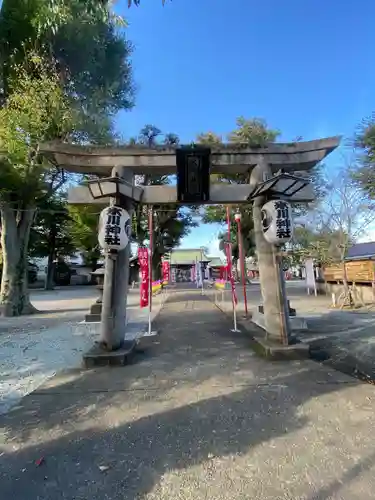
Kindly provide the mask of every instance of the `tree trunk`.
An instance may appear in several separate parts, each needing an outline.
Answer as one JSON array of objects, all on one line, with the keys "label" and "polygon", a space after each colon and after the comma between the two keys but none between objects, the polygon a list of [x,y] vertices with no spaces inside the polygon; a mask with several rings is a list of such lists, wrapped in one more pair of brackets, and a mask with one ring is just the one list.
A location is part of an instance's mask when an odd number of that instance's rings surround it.
[{"label": "tree trunk", "polygon": [[152,273],[153,281],[156,281],[161,279],[161,254],[156,250],[155,249],[152,258]]},{"label": "tree trunk", "polygon": [[345,305],[345,302],[348,298],[349,304],[349,306],[352,307],[353,305],[353,299],[349,286],[347,276],[346,262],[344,261],[342,261],[343,271],[343,283],[345,294],[344,303]]},{"label": "tree trunk", "polygon": [[91,259],[90,264],[92,272],[95,272],[97,270],[99,266],[98,265],[98,259]]},{"label": "tree trunk", "polygon": [[31,209],[18,212],[13,209],[6,204],[1,207],[1,222],[2,226],[1,235],[1,242],[3,254],[3,267],[0,298],[0,307],[1,315],[8,317],[34,313],[36,310],[32,305],[30,301],[28,287],[28,246],[30,230],[34,218],[35,210]]}]

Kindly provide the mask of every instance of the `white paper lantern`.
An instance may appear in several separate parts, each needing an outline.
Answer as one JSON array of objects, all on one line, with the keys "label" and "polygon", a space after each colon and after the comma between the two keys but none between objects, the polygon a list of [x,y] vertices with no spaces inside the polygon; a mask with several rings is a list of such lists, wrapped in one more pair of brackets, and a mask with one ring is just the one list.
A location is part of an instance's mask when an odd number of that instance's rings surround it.
[{"label": "white paper lantern", "polygon": [[119,251],[124,249],[128,245],[131,234],[131,225],[130,216],[128,212],[122,208],[115,206],[104,208],[99,217],[99,226],[98,237],[99,245],[106,250],[115,250]]},{"label": "white paper lantern", "polygon": [[289,203],[283,200],[270,200],[262,208],[262,224],[264,236],[267,241],[272,244],[279,245],[289,241],[293,236],[293,225],[291,207]]}]

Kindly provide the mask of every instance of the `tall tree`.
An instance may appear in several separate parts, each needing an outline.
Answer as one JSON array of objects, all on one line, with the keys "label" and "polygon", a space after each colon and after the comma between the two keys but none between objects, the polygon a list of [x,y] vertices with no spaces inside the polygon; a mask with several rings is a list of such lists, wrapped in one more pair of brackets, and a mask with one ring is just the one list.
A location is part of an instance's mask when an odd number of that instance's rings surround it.
[{"label": "tall tree", "polygon": [[[313,258],[316,263],[320,265],[325,265],[340,261],[342,258],[342,250],[341,243],[343,239],[343,235],[341,231],[333,227],[325,227],[309,223],[295,227],[294,232],[293,239],[285,245],[285,249],[290,258],[291,265],[304,265],[304,261],[308,258]],[[354,243],[348,238],[348,246]],[[348,236],[345,233],[345,238]]]},{"label": "tall tree", "polygon": [[98,265],[98,262],[101,257],[101,251],[98,242],[97,232],[98,230],[98,214],[100,213],[101,207],[96,205],[80,206],[75,206],[69,205],[68,209],[70,218],[69,228],[69,232],[75,247],[80,253],[84,263],[94,271],[95,271]]},{"label": "tall tree", "polygon": [[163,144],[169,146],[178,146],[180,142],[179,138],[176,134],[172,133],[167,133],[166,135],[165,133]]},{"label": "tall tree", "polygon": [[141,130],[138,139],[139,144],[141,144],[150,148],[157,145],[160,137],[162,133],[160,129],[157,127],[151,124],[146,124]]},{"label": "tall tree", "polygon": [[359,163],[353,174],[354,179],[358,181],[361,186],[368,194],[373,199],[375,199],[375,113],[371,118],[363,121],[355,137],[355,146],[359,153]]},{"label": "tall tree", "polygon": [[45,200],[45,202],[39,206],[35,216],[35,220],[31,228],[29,246],[29,257],[48,258],[45,288],[50,290],[53,289],[54,284],[53,280],[56,260],[68,256],[72,256],[77,251],[69,230],[70,219],[65,196],[56,193],[50,198]]},{"label": "tall tree", "polygon": [[269,143],[274,142],[280,134],[280,131],[269,128],[267,122],[263,119],[257,118],[247,119],[242,116],[236,119],[236,129],[228,135],[228,141],[233,144],[241,145],[252,148],[257,148],[265,146]]},{"label": "tall tree", "polygon": [[89,0],[58,0],[25,2],[21,0],[3,0],[0,12],[0,140],[2,155],[0,169],[0,205],[2,224],[2,247],[4,255],[3,275],[0,300],[3,315],[17,315],[33,311],[28,295],[26,277],[26,260],[29,235],[36,207],[50,197],[67,180],[64,171],[50,165],[39,154],[40,142],[61,139],[76,142],[107,143],[113,141],[113,118],[119,109],[132,108],[134,95],[129,58],[131,47],[115,27],[119,20],[114,18],[108,2]]},{"label": "tall tree", "polygon": [[325,177],[327,192],[326,196],[314,207],[314,211],[309,214],[308,222],[315,236],[311,246],[318,246],[320,252],[325,252],[325,261],[335,261],[343,267],[344,285],[346,292],[345,301],[350,295],[346,275],[345,258],[349,247],[361,237],[365,236],[367,232],[375,221],[375,201],[371,199],[366,191],[358,183],[355,179],[356,166],[349,161],[336,168],[333,172],[327,171]]},{"label": "tall tree", "polygon": [[57,75],[45,68],[41,60],[35,56],[28,63],[36,68],[37,77],[33,76],[29,68],[18,68],[17,86],[8,97],[5,104],[0,111],[0,149],[3,155],[1,159],[0,177],[1,243],[3,254],[3,267],[1,291],[2,314],[9,316],[32,312],[33,308],[29,302],[26,276],[29,236],[37,205],[36,200],[47,199],[61,183],[61,175],[47,179],[46,172],[48,168],[44,159],[38,155],[38,143],[52,134],[65,133],[70,126],[72,117]]},{"label": "tall tree", "polygon": [[219,145],[223,143],[223,141],[222,137],[218,135],[213,132],[209,131],[209,132],[197,134],[199,135],[196,138],[196,142],[199,144],[208,146],[212,146]]}]

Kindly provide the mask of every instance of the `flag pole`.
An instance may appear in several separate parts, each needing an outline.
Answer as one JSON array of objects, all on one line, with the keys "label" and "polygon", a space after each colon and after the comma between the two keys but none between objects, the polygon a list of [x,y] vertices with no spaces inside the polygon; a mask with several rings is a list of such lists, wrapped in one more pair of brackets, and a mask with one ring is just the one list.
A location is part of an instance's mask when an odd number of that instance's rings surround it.
[{"label": "flag pole", "polygon": [[233,320],[234,326],[232,332],[240,332],[237,328],[236,300],[235,293],[235,286],[233,277],[232,266],[232,262],[231,239],[231,231],[230,208],[228,204],[226,207],[227,230],[228,236],[227,250],[228,272],[228,277],[230,281],[231,287],[232,302],[233,314]]},{"label": "flag pole", "polygon": [[150,205],[148,214],[149,238],[149,284],[148,291],[149,299],[148,304],[149,302],[148,321],[148,335],[151,336],[156,332],[152,332],[152,323],[151,319],[152,307],[152,286],[153,272],[152,268],[153,246],[153,207],[154,206]]}]

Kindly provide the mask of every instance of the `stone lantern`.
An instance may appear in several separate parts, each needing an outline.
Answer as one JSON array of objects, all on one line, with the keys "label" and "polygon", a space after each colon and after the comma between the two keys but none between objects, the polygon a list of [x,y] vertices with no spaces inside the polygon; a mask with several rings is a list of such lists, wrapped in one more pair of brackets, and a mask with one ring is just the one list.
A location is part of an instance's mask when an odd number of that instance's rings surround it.
[{"label": "stone lantern", "polygon": [[98,298],[95,303],[91,305],[89,313],[85,315],[85,322],[100,322],[101,320],[102,301],[103,295],[104,278],[105,268],[100,268],[95,271],[89,274],[95,279],[96,283],[96,287],[99,292]]}]

